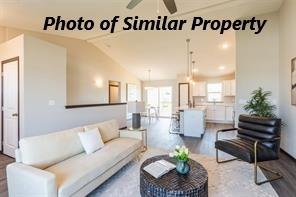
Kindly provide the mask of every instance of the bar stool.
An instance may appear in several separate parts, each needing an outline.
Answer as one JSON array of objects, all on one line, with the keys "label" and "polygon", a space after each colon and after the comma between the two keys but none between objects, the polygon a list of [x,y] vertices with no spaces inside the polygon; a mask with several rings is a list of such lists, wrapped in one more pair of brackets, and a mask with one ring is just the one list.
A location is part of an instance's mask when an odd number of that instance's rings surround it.
[{"label": "bar stool", "polygon": [[170,123],[169,132],[173,134],[180,133],[180,114],[181,113],[177,112],[172,114]]}]

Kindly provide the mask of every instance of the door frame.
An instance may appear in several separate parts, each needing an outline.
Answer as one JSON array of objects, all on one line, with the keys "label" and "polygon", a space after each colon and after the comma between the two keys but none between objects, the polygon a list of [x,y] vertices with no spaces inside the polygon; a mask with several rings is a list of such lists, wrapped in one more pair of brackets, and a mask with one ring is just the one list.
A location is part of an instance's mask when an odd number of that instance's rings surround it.
[{"label": "door frame", "polygon": [[[121,99],[121,82],[117,81],[113,81],[109,80],[108,91],[109,89],[108,94],[109,99],[108,103],[111,104],[111,93],[110,95],[111,91],[111,87],[117,87],[119,92],[119,101],[118,103],[122,102],[120,101]],[[113,83],[115,84],[112,84]]]},{"label": "door frame", "polygon": [[[18,85],[18,122],[18,142],[20,139],[20,76],[19,56],[5,60],[1,62],[1,142],[1,152],[4,153],[4,148],[3,144],[4,138],[3,140],[4,134],[4,115],[3,111],[4,97],[4,91],[3,91],[4,86],[3,79],[4,75],[3,74],[4,68],[4,64],[6,64],[12,62],[17,61],[17,65]],[[19,148],[19,143],[18,146]]]},{"label": "door frame", "polygon": [[178,86],[178,105],[180,108],[180,89],[181,85],[187,85],[188,91],[188,105],[190,101],[190,83],[179,83]]}]

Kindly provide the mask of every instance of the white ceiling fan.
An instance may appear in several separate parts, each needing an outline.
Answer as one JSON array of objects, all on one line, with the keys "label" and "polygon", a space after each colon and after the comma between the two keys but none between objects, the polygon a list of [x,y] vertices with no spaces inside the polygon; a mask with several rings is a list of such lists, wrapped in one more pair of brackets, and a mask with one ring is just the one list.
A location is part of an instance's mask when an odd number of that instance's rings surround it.
[{"label": "white ceiling fan", "polygon": [[[176,5],[175,0],[163,0],[164,3],[167,9],[170,13],[171,14],[173,14],[177,12],[177,8]],[[142,0],[131,0],[129,4],[127,6],[128,9],[132,9],[138,5]]]}]

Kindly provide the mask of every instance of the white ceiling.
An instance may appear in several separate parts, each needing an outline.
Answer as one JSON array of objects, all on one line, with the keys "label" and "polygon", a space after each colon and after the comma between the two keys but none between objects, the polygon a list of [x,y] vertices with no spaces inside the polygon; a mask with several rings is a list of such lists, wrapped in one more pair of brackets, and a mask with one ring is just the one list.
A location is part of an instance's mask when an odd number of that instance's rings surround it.
[{"label": "white ceiling", "polygon": [[[178,74],[186,73],[186,38],[191,38],[191,48],[194,52],[194,59],[196,60],[200,75],[211,76],[219,76],[235,72],[235,32],[229,31],[222,35],[212,31],[190,31],[188,27],[181,31],[136,31],[120,32],[119,25],[117,25],[119,33],[109,34],[105,31],[96,30],[90,31],[47,31],[47,33],[55,34],[87,40],[97,46],[120,64],[139,78],[146,81],[148,77],[147,69],[151,69],[151,79],[172,79]],[[163,0],[159,0],[159,13],[157,13],[157,4],[158,0],[144,0],[137,7],[132,10],[125,9],[130,0],[38,0],[0,0],[0,25],[13,27],[37,31],[42,31],[45,16],[55,16],[60,15],[66,19],[74,19],[82,16],[93,20],[110,19],[116,15],[122,16],[121,18],[138,15],[142,18],[155,18],[159,15],[170,15],[161,1]],[[266,13],[278,10],[283,0],[175,0],[178,8],[177,14],[169,17],[173,19],[190,19],[194,16],[202,16],[205,18],[226,19],[225,18],[233,19]],[[226,50],[221,50],[221,45],[225,42],[229,43],[230,47]],[[222,65],[226,68],[223,71],[217,68]]]}]

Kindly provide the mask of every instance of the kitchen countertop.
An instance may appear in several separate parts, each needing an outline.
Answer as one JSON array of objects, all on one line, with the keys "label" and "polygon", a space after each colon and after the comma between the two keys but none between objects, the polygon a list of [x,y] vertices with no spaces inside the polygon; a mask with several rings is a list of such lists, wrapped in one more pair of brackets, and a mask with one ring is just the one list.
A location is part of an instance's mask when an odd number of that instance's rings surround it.
[{"label": "kitchen countertop", "polygon": [[216,103],[197,103],[194,105],[199,107],[200,106],[214,106],[212,105],[221,106],[234,107],[235,104],[233,103],[229,103],[220,102]]},{"label": "kitchen countertop", "polygon": [[195,110],[200,111],[204,111],[208,108],[205,106],[197,106],[193,108],[183,108],[178,110],[181,111],[188,111]]}]

